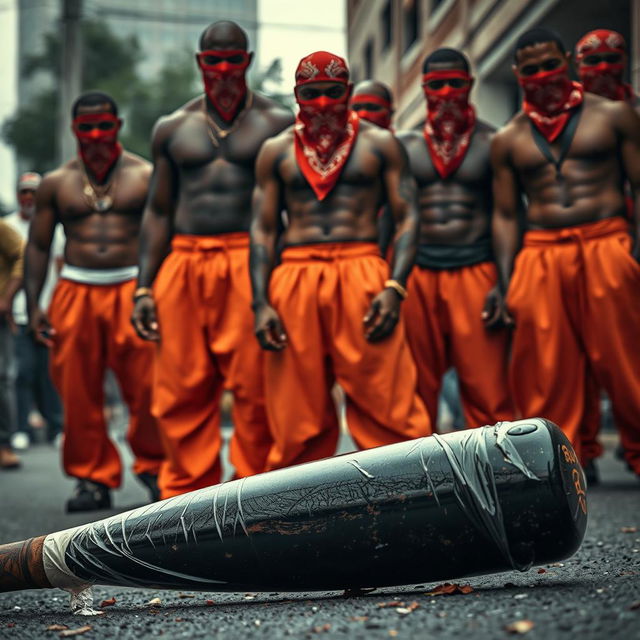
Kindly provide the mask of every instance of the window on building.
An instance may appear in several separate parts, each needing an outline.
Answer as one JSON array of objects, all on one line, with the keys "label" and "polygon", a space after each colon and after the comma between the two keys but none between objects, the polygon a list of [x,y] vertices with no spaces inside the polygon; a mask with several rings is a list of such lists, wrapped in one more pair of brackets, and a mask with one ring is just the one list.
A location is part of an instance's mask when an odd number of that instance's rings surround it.
[{"label": "window on building", "polygon": [[366,45],[364,51],[364,66],[365,78],[370,79],[374,77],[373,41],[369,40]]},{"label": "window on building", "polygon": [[384,51],[391,44],[393,36],[392,25],[392,0],[387,0],[387,1],[381,15],[382,47]]},{"label": "window on building", "polygon": [[420,27],[420,0],[412,0],[406,3],[403,9],[403,35],[404,53],[418,40]]}]

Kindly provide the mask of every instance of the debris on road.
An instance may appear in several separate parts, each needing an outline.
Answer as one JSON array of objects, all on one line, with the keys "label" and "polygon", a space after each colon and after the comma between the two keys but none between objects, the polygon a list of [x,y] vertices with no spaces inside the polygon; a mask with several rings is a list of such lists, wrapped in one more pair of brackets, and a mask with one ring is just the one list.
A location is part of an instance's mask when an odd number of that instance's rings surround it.
[{"label": "debris on road", "polygon": [[535,624],[530,620],[519,620],[505,626],[505,630],[509,633],[514,634],[526,634],[534,628]]},{"label": "debris on road", "polygon": [[444,583],[436,587],[431,591],[425,593],[425,595],[430,596],[447,595],[464,594],[468,594],[474,591],[473,587],[469,585],[459,585],[455,583]]}]

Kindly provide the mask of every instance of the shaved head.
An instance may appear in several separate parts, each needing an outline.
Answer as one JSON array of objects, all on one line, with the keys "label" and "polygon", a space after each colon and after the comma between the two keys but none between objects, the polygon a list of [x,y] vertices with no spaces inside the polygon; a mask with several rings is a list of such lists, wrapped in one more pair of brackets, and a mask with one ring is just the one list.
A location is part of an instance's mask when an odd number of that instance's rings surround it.
[{"label": "shaved head", "polygon": [[356,85],[353,94],[354,97],[360,94],[369,94],[378,96],[392,103],[392,94],[390,88],[385,84],[381,82],[373,80],[364,80]]},{"label": "shaved head", "polygon": [[200,38],[199,45],[201,51],[210,50],[215,50],[235,49],[247,51],[248,46],[248,38],[246,33],[237,23],[230,21],[219,21],[209,25],[202,33]]}]

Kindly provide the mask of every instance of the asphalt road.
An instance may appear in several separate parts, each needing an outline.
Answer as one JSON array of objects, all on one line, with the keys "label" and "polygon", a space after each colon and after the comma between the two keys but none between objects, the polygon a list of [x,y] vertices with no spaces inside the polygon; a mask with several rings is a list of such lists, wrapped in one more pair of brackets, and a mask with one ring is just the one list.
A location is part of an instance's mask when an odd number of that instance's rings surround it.
[{"label": "asphalt road", "polygon": [[[342,593],[297,593],[245,594],[189,593],[123,588],[95,588],[95,604],[114,597],[116,602],[97,618],[70,615],[67,594],[58,590],[0,594],[0,638],[57,638],[61,630],[49,630],[50,625],[64,625],[71,630],[91,626],[80,638],[244,638],[440,638],[509,638],[508,626],[519,621],[530,621],[534,626],[524,635],[529,640],[576,639],[585,640],[640,639],[640,483],[611,455],[612,441],[601,465],[602,485],[589,490],[589,524],[584,544],[575,556],[559,565],[456,581],[460,585],[471,585],[473,592],[454,595],[427,595],[439,585],[431,583],[344,597]],[[21,471],[0,473],[0,542],[6,542],[54,531],[106,516],[108,512],[71,516],[63,513],[63,505],[74,484],[60,473],[56,450],[37,446],[23,456],[25,464]],[[124,488],[115,495],[115,508],[122,510],[143,504],[146,494],[131,475],[127,476]],[[157,597],[161,602],[152,607],[146,603]]]}]

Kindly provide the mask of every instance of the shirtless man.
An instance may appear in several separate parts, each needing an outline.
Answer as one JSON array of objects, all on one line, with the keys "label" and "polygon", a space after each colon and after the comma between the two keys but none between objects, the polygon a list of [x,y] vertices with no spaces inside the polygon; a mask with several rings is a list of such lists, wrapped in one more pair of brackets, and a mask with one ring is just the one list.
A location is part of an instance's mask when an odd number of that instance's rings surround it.
[{"label": "shirtless man", "polygon": [[[493,242],[499,273],[501,294],[506,295],[505,320],[515,322],[510,375],[516,405],[523,416],[543,415],[561,426],[575,447],[579,448],[578,430],[583,417],[587,365],[609,395],[628,465],[640,475],[640,352],[638,345],[640,321],[640,276],[638,230],[640,219],[640,120],[629,103],[611,101],[583,91],[582,86],[568,79],[568,54],[557,35],[545,29],[535,29],[520,36],[516,46],[514,71],[524,91],[523,109],[494,137],[491,154],[494,174]],[[635,195],[634,243],[625,214],[624,179],[628,180]],[[526,231],[522,240],[519,235],[516,212],[522,194],[527,197]]]},{"label": "shirtless man", "polygon": [[[336,412],[328,392],[336,380],[344,390],[347,398],[346,420],[358,447],[367,448],[426,435],[430,432],[427,414],[415,391],[416,373],[406,341],[400,314],[401,303],[406,294],[405,283],[415,256],[417,217],[414,186],[402,147],[391,133],[359,119],[348,107],[351,86],[345,60],[323,50],[303,58],[297,67],[295,95],[301,110],[295,125],[263,145],[257,161],[257,179],[251,235],[251,272],[256,335],[266,352],[265,372],[267,408],[275,443],[268,458],[268,470],[334,455],[338,437]],[[394,262],[390,272],[377,247],[377,213],[386,199],[395,217]],[[285,206],[290,223],[284,232],[281,264],[273,271],[280,207]]]},{"label": "shirtless man", "polygon": [[355,85],[350,103],[351,109],[355,111],[360,118],[386,129],[391,129],[392,116],[394,112],[393,107],[393,97],[391,91],[388,86],[381,82],[373,80],[365,80]]},{"label": "shirtless man", "polygon": [[224,388],[234,393],[233,417],[234,429],[230,454],[237,478],[262,472],[271,443],[262,390],[262,354],[252,334],[250,281],[248,271],[249,226],[255,161],[262,142],[291,124],[293,115],[273,101],[247,89],[245,75],[252,58],[245,33],[237,24],[225,21],[212,24],[204,30],[196,58],[203,77],[205,92],[156,124],[152,142],[154,172],[141,235],[140,268],[133,322],[140,336],[157,344],[152,408],[167,446],[169,460],[159,479],[163,499],[217,483],[221,480],[220,451],[220,397]]},{"label": "shirtless man", "polygon": [[[628,62],[628,52],[626,43],[622,35],[612,30],[598,29],[585,34],[576,44],[574,56],[579,78],[585,90],[612,100],[626,101],[640,113],[640,99],[634,92],[632,86],[623,81]],[[597,483],[598,475],[594,460],[602,455],[604,449],[598,439],[601,421],[600,404],[600,390],[591,375],[587,382],[586,403],[584,420],[581,429],[581,446],[586,475],[591,484]],[[631,220],[633,217],[633,199],[628,195],[627,204]],[[623,455],[623,451],[618,450],[617,454]]]},{"label": "shirtless man", "polygon": [[498,320],[492,313],[497,277],[491,244],[492,175],[490,165],[490,142],[495,129],[477,119],[469,98],[473,82],[467,58],[457,50],[442,47],[424,59],[423,85],[427,106],[427,120],[413,130],[397,134],[408,153],[412,173],[417,182],[420,214],[419,242],[416,264],[409,279],[407,300],[404,311],[408,339],[418,370],[418,391],[428,410],[432,424],[436,424],[439,392],[444,374],[452,365],[457,371],[466,427],[475,427],[513,418],[507,379],[508,333],[503,329],[497,329]]},{"label": "shirtless man", "polygon": [[[104,378],[107,367],[115,373],[130,414],[128,439],[135,457],[134,471],[150,491],[152,499],[158,499],[157,477],[164,455],[156,424],[150,413],[151,372],[153,348],[139,339],[128,322],[132,307],[131,298],[135,287],[138,235],[151,169],[147,161],[122,149],[117,139],[122,123],[115,102],[106,94],[95,92],[81,95],[72,106],[73,131],[78,141],[79,155],[45,176],[37,192],[35,213],[26,250],[25,285],[30,328],[36,340],[51,347],[51,373],[64,407],[63,465],[67,474],[79,479],[74,493],[67,503],[67,511],[82,511],[111,507],[110,490],[121,484],[122,466],[116,447],[109,439],[104,417]],[[49,317],[38,303],[49,265],[49,253],[57,222],[62,224],[66,234],[65,259],[50,307]]]}]

